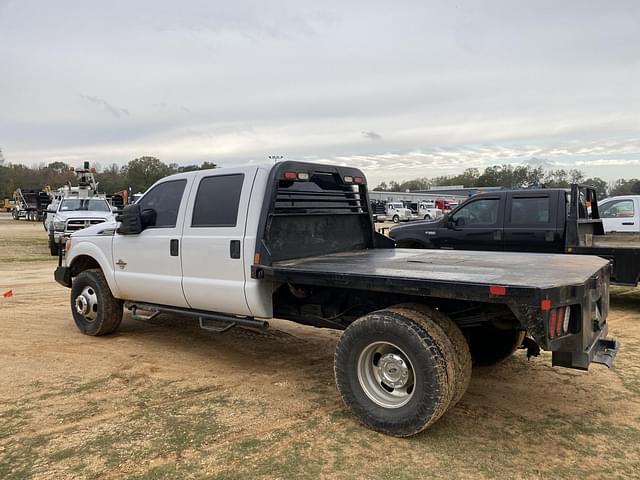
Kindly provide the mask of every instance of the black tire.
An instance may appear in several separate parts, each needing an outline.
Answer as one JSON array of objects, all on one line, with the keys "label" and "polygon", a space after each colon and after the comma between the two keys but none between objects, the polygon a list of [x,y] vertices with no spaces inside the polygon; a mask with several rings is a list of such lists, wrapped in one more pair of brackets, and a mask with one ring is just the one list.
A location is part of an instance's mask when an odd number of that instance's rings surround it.
[{"label": "black tire", "polygon": [[457,404],[466,392],[470,383],[472,372],[472,358],[468,343],[464,335],[458,326],[447,315],[424,304],[411,303],[400,305],[393,309],[400,308],[416,311],[415,312],[421,316],[421,323],[430,322],[436,323],[442,330],[453,346],[454,354],[452,357],[455,369],[455,392],[451,403],[450,408]]},{"label": "black tire", "polygon": [[[113,297],[102,271],[98,269],[90,269],[82,272],[73,279],[71,291],[71,307],[74,320],[79,330],[86,335],[95,336],[107,335],[117,330],[122,320],[123,312],[123,302]],[[84,305],[80,298],[81,296],[87,304],[83,314],[79,307]]]},{"label": "black tire", "polygon": [[50,251],[51,256],[58,256],[59,254],[59,246],[55,241],[53,236],[49,234],[49,243],[48,243]]},{"label": "black tire", "polygon": [[[334,370],[337,387],[345,404],[361,423],[374,430],[394,436],[405,437],[417,434],[439,419],[449,408],[455,396],[454,348],[440,327],[412,310],[394,307],[374,312],[362,317],[349,326],[340,338],[335,353]],[[392,374],[399,371],[397,364],[386,371],[379,363],[398,355],[403,360],[402,365],[409,366],[411,386],[403,385],[398,389],[390,387],[383,382],[367,382],[366,368],[382,370]],[[377,392],[384,397],[386,391],[390,399],[404,388],[408,397],[400,397],[400,403],[391,406],[374,400]],[[376,365],[375,354],[371,357],[367,352],[379,345],[390,348],[389,353],[379,354]]]},{"label": "black tire", "polygon": [[467,335],[469,342],[469,346],[474,365],[485,366],[494,365],[503,361],[512,355],[521,344],[525,336],[525,332],[521,330],[502,330],[487,324],[487,326],[473,328],[468,330]]},{"label": "black tire", "polygon": [[16,209],[13,209],[12,212],[12,217],[14,220],[18,220],[18,213]]},{"label": "black tire", "polygon": [[426,220],[431,220],[432,217],[428,214],[426,214],[423,219]]},{"label": "black tire", "polygon": [[393,223],[399,223],[400,221],[400,220],[398,215],[394,215],[392,218]]}]

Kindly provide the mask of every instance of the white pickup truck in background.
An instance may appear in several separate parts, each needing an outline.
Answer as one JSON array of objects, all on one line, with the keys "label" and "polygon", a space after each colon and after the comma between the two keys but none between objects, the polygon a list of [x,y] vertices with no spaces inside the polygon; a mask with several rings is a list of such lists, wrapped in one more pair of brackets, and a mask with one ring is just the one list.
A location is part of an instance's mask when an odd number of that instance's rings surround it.
[{"label": "white pickup truck in background", "polygon": [[54,279],[71,290],[70,301],[73,320],[83,333],[93,336],[110,334],[119,327],[125,307],[135,319],[147,319],[160,314],[191,316],[205,329],[223,332],[238,325],[264,329],[272,317],[314,326],[344,330],[337,344],[334,365],[335,381],[343,400],[359,420],[370,428],[396,436],[412,436],[435,422],[464,395],[470,380],[472,360],[479,364],[497,363],[512,354],[527,336],[527,354],[536,356],[541,347],[552,352],[553,365],[586,370],[592,362],[612,366],[619,344],[607,337],[609,263],[599,257],[496,252],[396,249],[393,241],[375,232],[365,176],[356,168],[288,161],[273,165],[237,167],[183,173],[164,178],[151,187],[136,204],[126,206],[116,221],[92,226],[72,234],[60,256]]},{"label": "white pickup truck in background", "polygon": [[627,195],[607,198],[598,202],[600,214],[605,232],[631,232],[640,233],[640,195]]},{"label": "white pickup truck in background", "polygon": [[110,204],[104,198],[98,197],[68,197],[60,200],[55,204],[51,204],[44,221],[45,227],[47,229],[49,238],[48,242],[51,255],[57,257],[59,247],[72,233],[90,226],[116,219]]}]

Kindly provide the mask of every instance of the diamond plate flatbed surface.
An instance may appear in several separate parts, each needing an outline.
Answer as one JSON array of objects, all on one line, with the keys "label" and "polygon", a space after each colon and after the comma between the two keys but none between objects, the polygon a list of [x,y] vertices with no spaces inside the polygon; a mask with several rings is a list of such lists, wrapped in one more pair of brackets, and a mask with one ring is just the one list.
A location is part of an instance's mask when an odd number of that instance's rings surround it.
[{"label": "diamond plate flatbed surface", "polygon": [[274,262],[273,266],[265,268],[272,271],[276,277],[278,272],[286,273],[333,274],[342,276],[413,279],[434,282],[469,284],[484,284],[543,289],[572,285],[582,284],[609,262],[596,256],[556,254],[447,250],[385,249],[372,249],[323,255],[319,256]]}]

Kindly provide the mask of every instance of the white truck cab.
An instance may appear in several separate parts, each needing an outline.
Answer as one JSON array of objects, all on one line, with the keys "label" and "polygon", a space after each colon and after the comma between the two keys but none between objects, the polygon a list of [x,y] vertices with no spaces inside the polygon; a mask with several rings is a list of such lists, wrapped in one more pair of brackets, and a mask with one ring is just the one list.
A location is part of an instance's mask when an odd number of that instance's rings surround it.
[{"label": "white truck cab", "polygon": [[417,215],[418,219],[430,220],[440,218],[443,214],[442,209],[436,208],[435,201],[420,201],[418,204],[418,208]]},{"label": "white truck cab", "polygon": [[640,195],[626,195],[607,198],[599,202],[598,208],[603,227],[605,232],[640,232]]}]

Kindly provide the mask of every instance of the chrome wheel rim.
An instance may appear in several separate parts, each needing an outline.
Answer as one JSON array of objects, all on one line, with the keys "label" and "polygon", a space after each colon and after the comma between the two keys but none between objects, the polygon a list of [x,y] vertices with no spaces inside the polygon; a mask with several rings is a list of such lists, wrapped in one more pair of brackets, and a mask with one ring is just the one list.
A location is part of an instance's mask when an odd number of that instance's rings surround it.
[{"label": "chrome wheel rim", "polygon": [[387,408],[399,408],[405,405],[410,401],[414,394],[415,379],[413,366],[405,353],[394,344],[387,342],[376,342],[369,345],[363,350],[358,359],[357,372],[360,385],[368,398],[378,405]]},{"label": "chrome wheel rim", "polygon": [[87,321],[91,322],[96,319],[98,311],[98,300],[96,292],[94,288],[90,286],[85,286],[80,294],[76,298],[74,302],[77,313],[83,316]]}]

